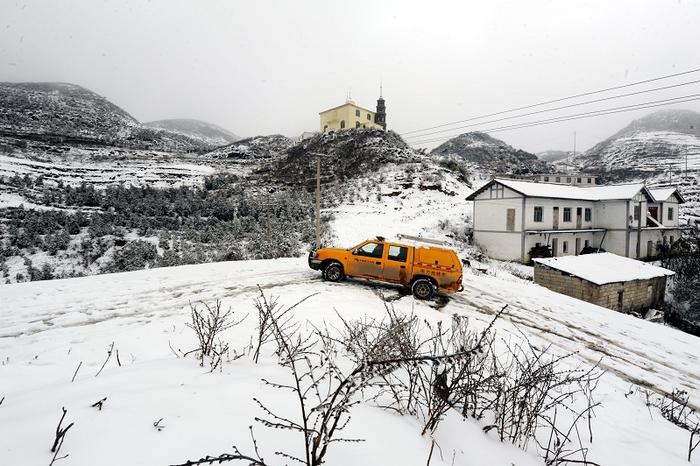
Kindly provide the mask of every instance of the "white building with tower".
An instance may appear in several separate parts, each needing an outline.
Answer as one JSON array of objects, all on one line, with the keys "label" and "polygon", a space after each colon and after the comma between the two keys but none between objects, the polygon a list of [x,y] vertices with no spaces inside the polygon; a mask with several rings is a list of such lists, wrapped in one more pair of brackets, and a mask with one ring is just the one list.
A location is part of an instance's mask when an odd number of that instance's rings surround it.
[{"label": "white building with tower", "polygon": [[489,256],[497,259],[530,262],[532,248],[548,246],[552,256],[578,255],[585,248],[601,249],[622,256],[642,259],[656,256],[662,245],[671,245],[681,237],[678,211],[679,205],[686,202],[676,188],[649,189],[642,183],[603,186],[585,183],[570,184],[497,178],[492,180],[466,198],[473,201],[473,229],[474,241]]}]

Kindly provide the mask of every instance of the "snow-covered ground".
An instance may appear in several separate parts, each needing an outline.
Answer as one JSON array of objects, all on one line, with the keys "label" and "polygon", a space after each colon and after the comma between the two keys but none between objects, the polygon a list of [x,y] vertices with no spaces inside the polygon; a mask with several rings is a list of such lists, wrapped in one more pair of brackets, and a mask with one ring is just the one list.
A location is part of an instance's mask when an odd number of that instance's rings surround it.
[{"label": "snow-covered ground", "polygon": [[38,160],[0,155],[0,177],[27,176],[34,178],[41,176],[46,180],[74,185],[85,183],[98,186],[122,184],[129,185],[147,185],[155,187],[165,187],[183,185],[200,185],[206,176],[214,174],[217,170],[214,166],[204,165],[189,157],[174,158],[162,153],[152,153],[141,157],[131,157],[114,160],[92,160],[86,156],[84,161],[72,157],[56,156]]},{"label": "snow-covered ground", "polygon": [[[256,323],[253,302],[258,285],[288,306],[309,295],[316,293],[297,308],[294,317],[305,325],[338,324],[336,312],[347,319],[382,316],[385,310],[375,288],[360,282],[326,283],[300,259],[230,262],[146,270],[127,273],[0,286],[0,400],[0,465],[49,464],[50,450],[62,405],[68,410],[67,421],[76,423],[68,433],[62,451],[71,455],[58,463],[66,466],[171,464],[231,450],[233,443],[246,452],[253,451],[247,426],[254,425],[262,455],[272,464],[285,464],[272,454],[277,450],[299,452],[299,434],[267,429],[253,421],[262,414],[251,398],[256,397],[295,417],[293,395],[269,388],[259,380],[263,377],[280,382],[289,382],[289,373],[267,356],[257,366],[247,357],[225,363],[221,372],[210,373],[191,358],[177,358],[170,348],[191,350],[196,337],[186,326],[191,301],[220,299],[240,316],[250,316],[224,336],[234,349],[248,345]],[[602,404],[593,420],[594,439],[587,458],[601,465],[685,465],[688,434],[667,421],[639,395],[625,396],[635,384],[663,393],[676,387],[686,389],[695,403],[700,395],[700,366],[697,337],[559,295],[526,281],[466,271],[464,292],[454,296],[440,311],[407,295],[392,302],[400,313],[415,312],[422,320],[448,322],[454,313],[468,316],[475,329],[484,328],[498,309],[508,303],[508,313],[495,324],[498,337],[508,344],[527,335],[535,345],[551,345],[554,353],[578,352],[574,359],[589,366],[600,360],[605,371],[595,396]],[[333,444],[327,465],[426,465],[432,439],[420,436],[420,425],[414,418],[395,415],[364,402],[353,409],[348,435],[366,439],[365,443]],[[521,466],[544,464],[531,447],[527,453],[482,432],[480,425],[451,414],[434,433],[438,447],[430,465]],[[96,376],[113,341],[120,358],[112,357],[100,375]],[[104,408],[100,411],[90,405],[105,397]],[[393,288],[378,288],[388,295],[397,294]],[[160,419],[165,428],[159,431],[152,424]],[[74,383],[70,380],[81,362]],[[691,463],[700,465],[700,454]]]}]

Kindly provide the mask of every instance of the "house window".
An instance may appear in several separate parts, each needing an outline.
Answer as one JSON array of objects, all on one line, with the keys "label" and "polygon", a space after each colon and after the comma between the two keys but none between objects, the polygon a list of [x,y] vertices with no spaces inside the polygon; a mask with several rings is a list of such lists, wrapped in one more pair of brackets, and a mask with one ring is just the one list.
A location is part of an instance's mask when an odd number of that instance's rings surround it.
[{"label": "house window", "polygon": [[590,184],[592,183],[592,178],[587,178],[587,183]]},{"label": "house window", "polygon": [[341,120],[340,124],[340,128],[343,129],[345,128],[345,120]]},{"label": "house window", "polygon": [[559,183],[560,181],[561,183],[561,177],[556,177],[555,180],[555,182]]},{"label": "house window", "polygon": [[566,208],[566,206],[563,210],[563,221],[566,222],[571,222],[571,217],[572,213],[571,212],[571,208]]},{"label": "house window", "polygon": [[674,218],[674,209],[671,207],[668,208],[668,213],[667,217],[669,221],[672,221]]},{"label": "house window", "polygon": [[564,254],[568,252],[568,241],[563,241],[562,244],[562,251]]},{"label": "house window", "polygon": [[503,185],[497,184],[493,184],[490,188],[490,198],[492,199],[499,198],[503,198],[504,196],[504,189]]},{"label": "house window", "polygon": [[515,227],[515,218],[516,210],[513,208],[508,208],[506,214],[507,214],[506,223],[507,223],[506,227],[507,231],[514,231]]},{"label": "house window", "polygon": [[542,222],[543,220],[543,207],[539,206],[535,206],[537,207],[534,207],[534,222]]},{"label": "house window", "polygon": [[577,183],[580,183],[578,184],[582,183],[582,178],[577,178]]},{"label": "house window", "polygon": [[634,208],[634,220],[639,220],[640,216],[640,207],[639,205],[635,205]]},{"label": "house window", "polygon": [[355,113],[356,117],[360,117],[360,110],[358,109],[356,109]]},{"label": "house window", "polygon": [[584,214],[584,218],[586,222],[591,222],[592,220],[592,209],[590,208],[585,208]]},{"label": "house window", "polygon": [[549,177],[547,176],[545,176],[544,179],[545,182],[548,182],[549,181]]},{"label": "house window", "polygon": [[572,178],[571,177],[567,177],[567,183],[571,183]]},{"label": "house window", "polygon": [[368,113],[367,116],[367,120],[371,121],[371,114]]},{"label": "house window", "polygon": [[358,128],[360,127],[360,123],[358,120],[355,124],[355,127]]},{"label": "house window", "polygon": [[588,248],[590,243],[589,244],[589,240],[585,240],[584,243],[584,249]]}]

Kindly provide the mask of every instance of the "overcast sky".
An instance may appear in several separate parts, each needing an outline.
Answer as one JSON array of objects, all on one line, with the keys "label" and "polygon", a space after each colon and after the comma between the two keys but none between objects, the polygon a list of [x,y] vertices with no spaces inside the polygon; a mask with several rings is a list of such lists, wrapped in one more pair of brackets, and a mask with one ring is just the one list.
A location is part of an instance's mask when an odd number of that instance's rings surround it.
[{"label": "overcast sky", "polygon": [[[174,118],[195,118],[218,124],[241,136],[280,133],[292,136],[318,127],[318,111],[343,103],[348,90],[358,104],[374,109],[380,80],[384,81],[389,127],[401,133],[550,99],[646,79],[700,67],[700,1],[679,0],[523,1],[335,1],[133,0],[0,0],[0,81],[60,81],[80,84],[108,98],[141,121]],[[513,145],[534,152],[550,149],[571,149],[575,130],[578,136],[578,149],[586,149],[652,109],[539,127],[492,133]],[[700,93],[700,84],[561,111],[554,116]],[[652,87],[700,79],[698,73],[645,86]],[[700,100],[675,106],[700,110]],[[545,113],[515,121],[530,121],[553,116]],[[490,128],[500,124],[469,128]]]}]

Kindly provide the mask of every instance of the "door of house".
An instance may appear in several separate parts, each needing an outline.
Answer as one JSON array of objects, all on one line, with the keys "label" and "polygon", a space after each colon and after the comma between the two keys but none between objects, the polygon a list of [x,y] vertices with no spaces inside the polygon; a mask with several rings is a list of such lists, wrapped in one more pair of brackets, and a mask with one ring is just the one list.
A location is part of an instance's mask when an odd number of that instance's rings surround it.
[{"label": "door of house", "polygon": [[579,255],[581,248],[581,238],[576,238],[575,241],[575,255]]},{"label": "door of house", "polygon": [[[648,216],[651,217],[656,220],[659,221],[658,210],[658,206],[649,206],[648,209]],[[655,226],[652,222],[651,224],[647,219],[647,226]]]},{"label": "door of house", "polygon": [[654,246],[653,241],[648,241],[647,244],[647,257],[651,257],[654,255],[653,252],[653,248]]},{"label": "door of house", "polygon": [[559,207],[553,207],[553,229],[555,229],[555,230],[559,228]]},{"label": "door of house", "polygon": [[619,311],[622,311],[623,309],[624,297],[624,291],[620,290],[622,291],[618,291],[618,299],[617,306]]},{"label": "door of house", "polygon": [[557,238],[553,238],[552,241],[552,255],[553,257],[557,257],[558,253],[558,240]]},{"label": "door of house", "polygon": [[576,227],[577,229],[581,229],[582,225],[582,209],[581,207],[577,207],[576,212]]},{"label": "door of house", "polygon": [[514,208],[510,208],[508,209],[507,210],[507,231],[514,231],[515,225],[515,210]]}]

